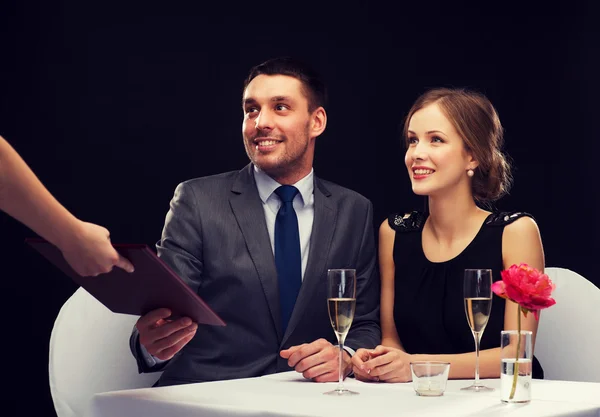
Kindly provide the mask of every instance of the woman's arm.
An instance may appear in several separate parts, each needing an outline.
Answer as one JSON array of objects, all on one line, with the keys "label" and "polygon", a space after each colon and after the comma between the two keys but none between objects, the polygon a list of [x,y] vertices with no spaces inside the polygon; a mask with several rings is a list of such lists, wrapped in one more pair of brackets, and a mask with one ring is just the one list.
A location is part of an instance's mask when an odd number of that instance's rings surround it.
[{"label": "woman's arm", "polygon": [[118,266],[129,271],[133,270],[131,263],[116,252],[110,243],[108,230],[100,226],[79,220],[58,202],[43,185],[23,160],[4,138],[0,137],[0,209],[30,228],[39,235],[59,248],[73,269],[81,275],[97,275],[111,270],[113,266]]},{"label": "woman's arm", "polygon": [[[528,217],[523,217],[506,226],[504,230],[502,247],[504,268],[507,269],[514,264],[526,263],[530,266],[535,268],[543,272],[545,265],[544,251],[538,226],[532,218]],[[507,300],[506,304],[504,326],[504,330],[516,330],[518,318],[517,313],[519,310],[517,304]],[[538,322],[535,318],[533,314],[528,314],[526,318],[521,312],[521,330],[532,330],[532,345],[535,346],[535,340],[538,326]]]},{"label": "woman's arm", "polygon": [[395,266],[393,256],[394,241],[396,233],[389,225],[386,218],[381,225],[379,231],[379,260],[381,287],[380,306],[380,322],[382,333],[382,339],[381,344],[385,346],[392,347],[404,350],[398,335],[393,314],[394,309],[395,287]]},{"label": "woman's arm", "polygon": [[378,377],[371,377],[363,365],[378,354],[382,347],[381,345],[402,351],[404,350],[398,336],[393,315],[394,299],[394,282],[395,266],[393,258],[393,251],[395,235],[395,231],[390,227],[386,218],[379,228],[379,251],[378,255],[381,286],[380,287],[380,323],[382,334],[381,344],[375,350],[365,349],[359,349],[352,359],[354,375],[357,379],[365,381],[379,381]]}]

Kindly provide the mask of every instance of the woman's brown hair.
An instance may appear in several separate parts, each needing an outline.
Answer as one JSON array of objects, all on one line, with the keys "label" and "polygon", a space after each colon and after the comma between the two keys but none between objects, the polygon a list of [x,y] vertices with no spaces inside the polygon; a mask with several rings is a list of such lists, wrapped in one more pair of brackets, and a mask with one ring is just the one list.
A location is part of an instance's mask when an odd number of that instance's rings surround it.
[{"label": "woman's brown hair", "polygon": [[439,88],[427,91],[416,100],[406,117],[403,132],[406,143],[408,144],[408,125],[414,113],[423,108],[435,103],[453,125],[463,140],[466,148],[478,163],[472,179],[472,188],[474,199],[479,202],[489,202],[497,200],[509,191],[512,183],[511,168],[506,156],[502,153],[503,139],[503,129],[496,110],[489,100],[482,94],[464,89],[458,89]]}]

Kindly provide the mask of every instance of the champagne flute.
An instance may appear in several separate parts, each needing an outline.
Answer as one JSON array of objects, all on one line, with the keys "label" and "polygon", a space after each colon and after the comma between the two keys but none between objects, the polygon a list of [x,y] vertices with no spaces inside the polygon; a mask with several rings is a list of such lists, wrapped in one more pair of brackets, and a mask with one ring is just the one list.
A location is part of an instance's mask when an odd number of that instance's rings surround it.
[{"label": "champagne flute", "polygon": [[475,373],[475,379],[472,385],[462,388],[462,390],[466,390],[478,392],[487,392],[495,390],[482,384],[479,382],[479,362],[480,340],[487,324],[491,310],[492,302],[492,271],[489,269],[465,269],[464,274],[464,287],[463,285],[465,311],[468,323],[472,331],[475,343],[476,358]]},{"label": "champagne flute", "polygon": [[330,269],[328,272],[328,310],[331,324],[338,340],[339,350],[339,380],[337,388],[331,391],[325,392],[326,395],[355,395],[359,393],[345,389],[343,385],[344,373],[343,362],[344,342],[353,320],[355,310],[356,298],[356,271],[353,269]]}]

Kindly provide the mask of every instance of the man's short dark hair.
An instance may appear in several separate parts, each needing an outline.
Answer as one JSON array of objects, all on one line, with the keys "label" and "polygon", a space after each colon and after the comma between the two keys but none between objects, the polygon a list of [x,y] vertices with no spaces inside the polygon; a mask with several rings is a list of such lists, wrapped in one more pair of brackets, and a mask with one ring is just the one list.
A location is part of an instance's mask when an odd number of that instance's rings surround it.
[{"label": "man's short dark hair", "polygon": [[281,57],[268,60],[252,68],[244,83],[244,92],[252,80],[259,75],[283,75],[293,77],[297,79],[302,83],[304,92],[308,100],[309,111],[312,112],[317,108],[326,105],[327,97],[326,87],[320,76],[315,70],[304,63],[289,57]]}]

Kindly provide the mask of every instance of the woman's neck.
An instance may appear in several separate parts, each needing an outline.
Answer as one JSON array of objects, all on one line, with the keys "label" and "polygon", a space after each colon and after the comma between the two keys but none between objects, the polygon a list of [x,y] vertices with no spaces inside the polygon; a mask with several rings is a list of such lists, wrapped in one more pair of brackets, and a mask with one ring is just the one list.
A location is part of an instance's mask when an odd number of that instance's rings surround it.
[{"label": "woman's neck", "polygon": [[470,193],[467,195],[459,196],[455,195],[441,196],[429,196],[429,211],[428,226],[433,236],[437,241],[449,244],[453,241],[471,235],[474,229],[477,230],[488,213],[477,206]]}]

